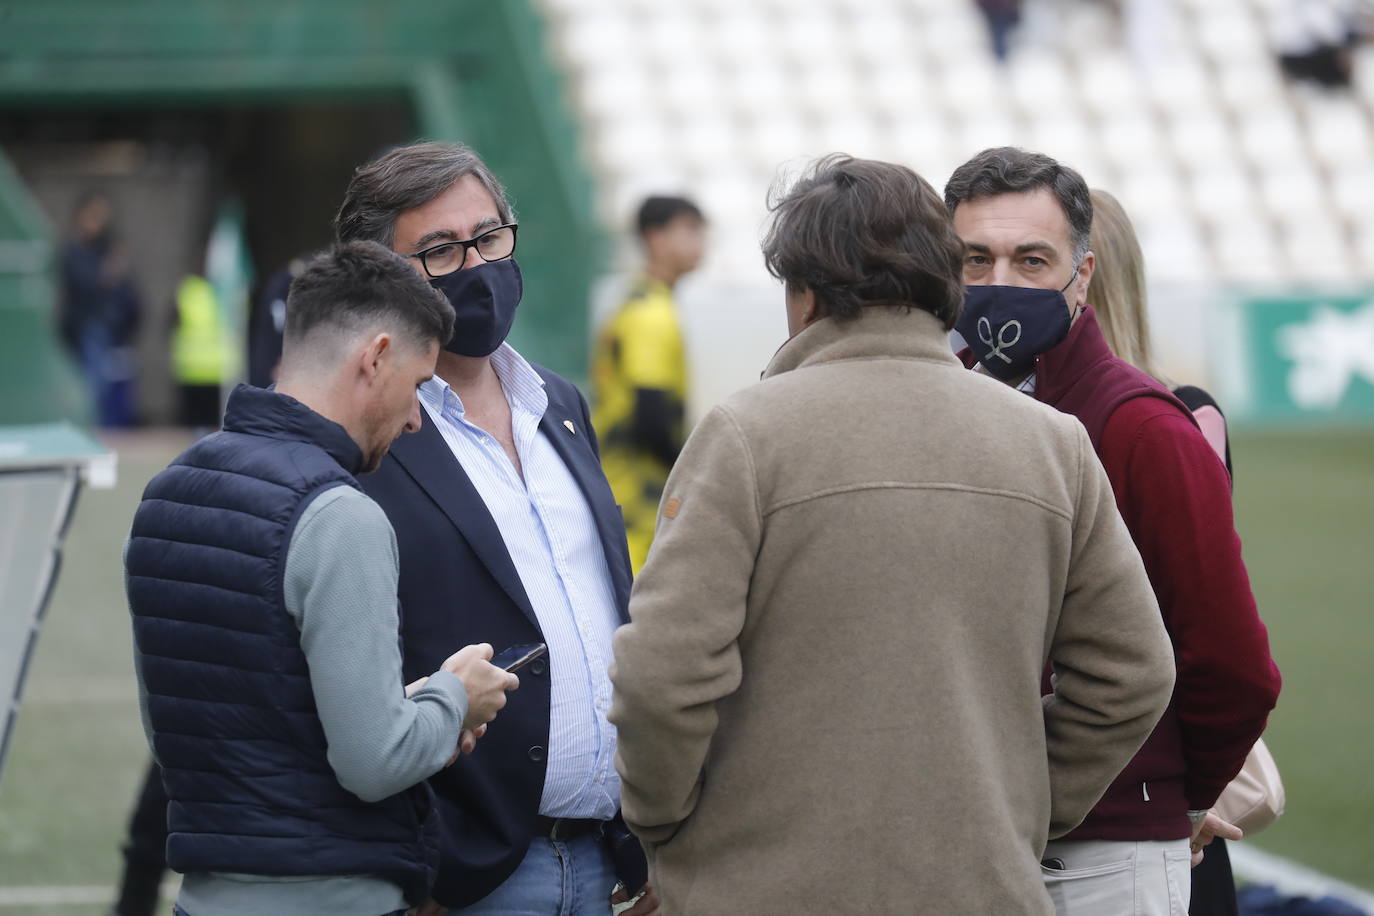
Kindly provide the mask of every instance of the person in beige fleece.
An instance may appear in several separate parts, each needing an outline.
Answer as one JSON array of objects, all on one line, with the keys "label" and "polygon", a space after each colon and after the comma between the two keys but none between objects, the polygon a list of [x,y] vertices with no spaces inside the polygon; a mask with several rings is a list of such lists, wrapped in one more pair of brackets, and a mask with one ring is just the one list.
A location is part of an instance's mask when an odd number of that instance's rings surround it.
[{"label": "person in beige fleece", "polygon": [[[666,485],[655,543],[631,597],[631,622],[616,635],[611,720],[618,728],[624,817],[644,842],[666,914],[873,912],[1052,914],[1039,863],[1046,842],[1077,825],[1150,732],[1171,697],[1175,665],[1152,590],[1082,425],[990,378],[963,370],[946,339],[963,301],[963,247],[935,190],[905,166],[839,156],[825,157],[776,202],[763,251],[770,271],[783,281],[790,337],[758,383],[713,409],[694,430]],[[1058,673],[1053,693],[1041,700],[1041,673],[1049,659]]]}]

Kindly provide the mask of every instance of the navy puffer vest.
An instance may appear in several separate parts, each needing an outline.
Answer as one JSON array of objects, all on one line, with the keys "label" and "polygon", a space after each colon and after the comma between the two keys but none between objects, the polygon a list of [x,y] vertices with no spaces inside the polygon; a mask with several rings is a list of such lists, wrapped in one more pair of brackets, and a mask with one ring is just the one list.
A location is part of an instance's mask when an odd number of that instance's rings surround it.
[{"label": "navy puffer vest", "polygon": [[277,876],[376,875],[398,883],[411,903],[424,901],[438,865],[437,825],[430,788],[424,783],[375,804],[364,802],[340,786],[327,761],[325,736],[316,711],[298,629],[284,606],[283,582],[287,548],[298,517],[314,496],[334,486],[353,486],[363,456],[346,431],[288,396],[241,385],[230,398],[223,431],[200,440],[151,481],[135,517],[126,559],[136,649],[147,691],[155,748],[169,796],[167,863],[179,873],[213,871]]}]

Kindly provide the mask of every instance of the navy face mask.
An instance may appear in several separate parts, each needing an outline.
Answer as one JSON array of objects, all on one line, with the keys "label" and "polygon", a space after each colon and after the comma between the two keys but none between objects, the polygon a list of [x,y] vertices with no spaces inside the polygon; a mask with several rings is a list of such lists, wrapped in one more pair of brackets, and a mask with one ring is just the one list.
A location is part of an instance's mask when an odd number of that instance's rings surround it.
[{"label": "navy face mask", "polygon": [[483,358],[495,351],[508,337],[523,291],[522,276],[516,260],[509,258],[455,271],[431,280],[431,285],[445,295],[455,311],[454,335],[443,348],[458,355]]},{"label": "navy face mask", "polygon": [[1071,317],[1063,293],[1077,275],[1076,268],[1068,283],[1060,290],[991,285],[967,287],[964,306],[956,327],[986,370],[1001,381],[1010,381],[1028,375],[1034,368],[1035,357],[1053,348],[1067,336],[1071,323]]}]

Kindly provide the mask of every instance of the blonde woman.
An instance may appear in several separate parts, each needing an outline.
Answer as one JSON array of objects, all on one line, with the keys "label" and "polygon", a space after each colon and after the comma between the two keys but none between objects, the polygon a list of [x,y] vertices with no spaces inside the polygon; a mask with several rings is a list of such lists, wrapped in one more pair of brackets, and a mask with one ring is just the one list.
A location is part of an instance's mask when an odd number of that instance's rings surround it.
[{"label": "blonde woman", "polygon": [[1143,255],[1132,224],[1120,202],[1108,192],[1096,188],[1090,192],[1094,216],[1089,242],[1098,262],[1090,284],[1088,299],[1095,309],[1107,343],[1118,356],[1164,383],[1192,412],[1208,441],[1223,459],[1230,473],[1231,464],[1225,419],[1218,405],[1206,391],[1194,386],[1176,386],[1156,368],[1152,356]]},{"label": "blonde woman", "polygon": [[[1094,212],[1089,244],[1097,259],[1087,296],[1096,313],[1108,345],[1118,356],[1164,383],[1192,412],[1206,438],[1225,463],[1229,475],[1232,471],[1225,420],[1217,404],[1205,390],[1194,386],[1177,387],[1159,372],[1152,359],[1143,255],[1129,217],[1117,199],[1107,192],[1095,188],[1090,194]],[[1218,837],[1208,846],[1204,859],[1192,870],[1192,892],[1189,908],[1190,916],[1235,916],[1238,912],[1235,887],[1225,840]]]}]

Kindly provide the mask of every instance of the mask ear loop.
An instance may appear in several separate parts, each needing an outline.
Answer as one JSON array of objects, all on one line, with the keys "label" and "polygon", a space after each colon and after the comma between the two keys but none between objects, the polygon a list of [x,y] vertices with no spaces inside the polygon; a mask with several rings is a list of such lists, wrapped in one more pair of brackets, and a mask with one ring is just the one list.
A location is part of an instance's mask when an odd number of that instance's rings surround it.
[{"label": "mask ear loop", "polygon": [[[1077,277],[1078,271],[1081,266],[1083,258],[1074,263],[1069,280],[1066,283],[1059,291],[1062,295]],[[1075,315],[1082,313],[1084,307],[1080,306],[1075,311]]]},{"label": "mask ear loop", "polygon": [[1082,259],[1078,259],[1073,265],[1069,279],[1063,287],[1058,291],[1061,293],[1065,292],[1069,286],[1073,283],[1077,276],[1079,268],[1081,267]]}]

